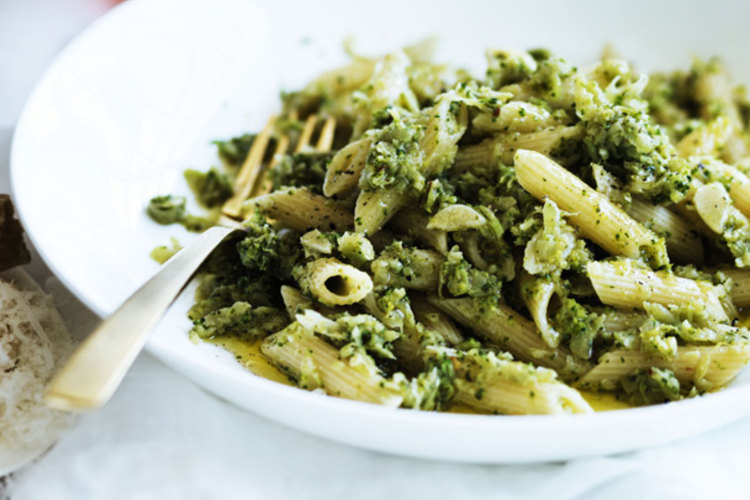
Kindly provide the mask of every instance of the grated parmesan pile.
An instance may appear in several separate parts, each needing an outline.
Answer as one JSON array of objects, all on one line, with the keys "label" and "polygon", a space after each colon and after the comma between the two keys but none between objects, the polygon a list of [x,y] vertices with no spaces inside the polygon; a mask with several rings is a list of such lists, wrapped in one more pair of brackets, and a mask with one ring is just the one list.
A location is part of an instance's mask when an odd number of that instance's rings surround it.
[{"label": "grated parmesan pile", "polygon": [[61,317],[53,305],[52,298],[39,289],[22,289],[8,281],[0,280],[0,455],[43,449],[50,446],[72,422],[72,415],[46,407],[42,400],[44,387],[58,365],[71,353],[74,343]]}]

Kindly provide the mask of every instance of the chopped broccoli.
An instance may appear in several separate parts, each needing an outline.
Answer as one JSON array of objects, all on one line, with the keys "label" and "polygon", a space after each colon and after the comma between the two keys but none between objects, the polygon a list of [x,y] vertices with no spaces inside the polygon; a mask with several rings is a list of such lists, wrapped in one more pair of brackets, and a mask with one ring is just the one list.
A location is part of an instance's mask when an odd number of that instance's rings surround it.
[{"label": "chopped broccoli", "polygon": [[165,225],[183,221],[186,213],[186,199],[180,196],[166,195],[162,195],[151,198],[147,208],[147,212],[151,219],[160,224]]},{"label": "chopped broccoli", "polygon": [[257,212],[243,223],[247,230],[246,236],[238,242],[236,247],[243,265],[252,271],[265,272],[271,270],[280,272],[279,277],[288,277],[295,262],[299,250],[296,245],[292,246],[266,220],[260,213]]},{"label": "chopped broccoli", "polygon": [[500,296],[502,282],[495,276],[487,272],[474,268],[464,257],[459,248],[455,246],[445,255],[445,259],[441,265],[439,274],[440,294],[444,288],[453,296],[467,295],[473,297]]},{"label": "chopped broccoli", "polygon": [[673,372],[667,369],[662,369],[654,367],[646,370],[637,370],[628,376],[622,379],[621,384],[625,399],[632,404],[637,405],[646,405],[662,403],[683,399],[680,390],[680,383]]},{"label": "chopped broccoli", "polygon": [[392,121],[382,129],[372,132],[375,139],[368,155],[364,169],[360,178],[360,188],[367,190],[377,190],[389,188],[393,188],[404,192],[408,189],[418,192],[423,190],[426,181],[420,170],[423,162],[423,152],[419,146],[419,142],[424,132],[423,127],[413,115],[404,116],[393,109],[391,113]]},{"label": "chopped broccoli", "polygon": [[563,218],[564,214],[553,201],[547,199],[542,210],[543,222],[542,226],[527,243],[524,254],[524,269],[531,274],[538,275],[559,275],[562,271],[567,269],[582,270],[586,263],[591,260],[591,253],[587,250],[584,240],[579,237],[574,230]]},{"label": "chopped broccoli", "polygon": [[286,312],[276,308],[268,307],[254,307],[246,302],[238,301],[229,306],[215,310],[194,321],[194,325],[190,332],[191,336],[203,339],[225,336],[233,336],[248,341],[256,340],[283,329],[289,322]]},{"label": "chopped broccoli", "polygon": [[280,162],[270,171],[270,175],[273,185],[274,190],[283,187],[307,187],[316,192],[321,192],[323,183],[325,178],[327,165],[331,158],[331,153],[309,153],[299,153],[284,156]]},{"label": "chopped broccoli", "polygon": [[305,328],[324,337],[338,346],[352,345],[366,349],[370,354],[389,359],[395,359],[392,349],[392,342],[401,336],[400,332],[388,328],[374,317],[366,314],[352,315],[348,313],[339,314],[332,318],[328,318],[308,308],[304,313],[297,316],[297,321]]},{"label": "chopped broccoli", "polygon": [[691,183],[690,167],[687,162],[679,157],[667,134],[648,113],[648,104],[640,95],[645,84],[645,79],[637,79],[623,69],[619,75],[605,74],[610,80],[602,83],[592,80],[577,79],[575,90],[576,113],[585,126],[583,142],[586,158],[591,162],[599,163],[626,182],[625,189],[630,192],[642,195],[655,202],[677,202],[683,199]]},{"label": "chopped broccoli", "polygon": [[245,134],[226,140],[217,140],[212,142],[217,146],[219,155],[230,167],[238,168],[245,160],[252,144],[257,134]]},{"label": "chopped broccoli", "polygon": [[551,323],[564,339],[568,339],[570,348],[574,355],[582,359],[590,359],[593,353],[594,344],[598,337],[605,335],[604,322],[604,316],[589,311],[572,298],[564,298],[560,307],[551,319]]},{"label": "chopped broccoli", "polygon": [[232,181],[228,175],[213,167],[208,172],[201,172],[193,169],[189,169],[184,172],[184,177],[199,203],[205,207],[212,208],[221,205],[232,196],[233,192]]}]

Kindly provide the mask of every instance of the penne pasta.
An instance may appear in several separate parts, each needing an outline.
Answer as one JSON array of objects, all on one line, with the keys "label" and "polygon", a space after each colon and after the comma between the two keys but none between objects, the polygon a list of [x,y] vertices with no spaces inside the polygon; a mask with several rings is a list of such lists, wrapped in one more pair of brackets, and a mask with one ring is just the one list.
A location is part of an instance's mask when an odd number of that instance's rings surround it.
[{"label": "penne pasta", "polygon": [[750,178],[738,169],[714,158],[708,157],[700,160],[697,170],[702,173],[704,179],[712,179],[721,181],[726,185],[728,193],[734,204],[745,216],[750,217]]},{"label": "penne pasta", "polygon": [[540,200],[549,197],[563,210],[569,213],[568,220],[584,237],[590,239],[612,254],[635,258],[641,257],[642,253],[651,253],[656,261],[667,261],[664,254],[663,240],[634,220],[605,196],[594,190],[561,166],[543,155],[532,151],[520,150],[515,155],[516,176],[524,189]]},{"label": "penne pasta", "polygon": [[328,306],[350,305],[361,301],[373,290],[373,282],[369,275],[348,264],[344,264],[333,258],[321,258],[309,263],[301,270],[298,280],[302,289],[307,291],[321,303]]},{"label": "penne pasta", "polygon": [[544,155],[550,154],[562,141],[579,139],[582,134],[582,128],[575,126],[562,126],[540,131],[526,133],[502,134],[484,140],[478,144],[464,147],[460,149],[456,157],[453,169],[460,171],[476,169],[480,171],[493,169],[499,160],[505,164],[511,164],[517,151],[522,150],[534,151]]},{"label": "penne pasta", "polygon": [[370,138],[363,138],[349,144],[335,154],[328,165],[323,186],[323,195],[330,197],[356,187],[361,173],[365,165],[372,141]]},{"label": "penne pasta", "polygon": [[639,199],[633,199],[627,212],[637,221],[660,236],[664,237],[669,255],[676,261],[680,263],[687,263],[702,264],[704,260],[704,251],[702,242],[698,233],[689,222],[667,208],[645,202]]},{"label": "penne pasta", "polygon": [[729,383],[747,363],[750,359],[750,344],[743,342],[738,344],[709,346],[690,346],[678,347],[676,356],[672,358],[665,358],[655,354],[638,351],[620,349],[604,354],[599,360],[596,366],[582,377],[577,385],[583,389],[606,390],[615,390],[620,380],[637,370],[654,367],[671,370],[682,383],[692,383],[702,390],[711,390]]},{"label": "penne pasta", "polygon": [[315,228],[324,231],[336,230],[341,231],[351,228],[353,224],[353,218],[350,212],[340,204],[323,196],[315,194],[304,188],[285,188],[248,200],[243,206],[244,214],[250,214],[257,209],[261,214],[279,221],[291,228],[302,231]]},{"label": "penne pasta", "polygon": [[590,262],[587,266],[587,273],[599,298],[604,304],[625,308],[643,308],[645,301],[665,305],[698,304],[705,308],[709,315],[717,321],[726,321],[728,317],[721,303],[721,299],[725,292],[722,286],[714,286],[710,283],[678,277],[665,272],[656,272],[639,267],[629,260],[622,260],[613,262]]},{"label": "penne pasta", "polygon": [[732,280],[731,299],[735,306],[740,307],[745,307],[750,306],[750,270],[744,269],[722,269],[721,271],[728,276]]},{"label": "penne pasta", "polygon": [[355,231],[371,236],[381,229],[408,201],[405,195],[399,193],[395,190],[390,190],[368,191],[362,190],[358,196],[354,213],[354,221]]},{"label": "penne pasta", "polygon": [[551,349],[537,332],[533,323],[503,304],[489,306],[483,305],[481,299],[468,298],[442,299],[436,296],[428,296],[429,302],[445,312],[459,323],[469,328],[479,336],[509,352],[517,359],[554,369],[566,377],[582,373],[587,370],[587,363],[574,360],[566,349]]},{"label": "penne pasta", "polygon": [[416,320],[421,323],[426,327],[440,335],[448,345],[455,345],[464,341],[464,337],[461,331],[447,314],[432,304],[424,297],[418,294],[411,296],[411,304]]},{"label": "penne pasta", "polygon": [[588,413],[593,411],[578,391],[555,379],[555,373],[550,370],[535,367],[529,364],[498,357],[492,352],[478,352],[473,350],[462,352],[444,348],[439,350],[440,355],[451,361],[456,375],[456,401],[486,412],[506,414],[543,414]]},{"label": "penne pasta", "polygon": [[244,217],[243,232],[227,239],[201,269],[201,284],[189,314],[195,338],[234,337],[237,342],[262,339],[263,354],[301,387],[342,397],[423,410],[449,409],[453,403],[482,412],[510,414],[551,414],[592,411],[571,382],[589,389],[616,390],[618,398],[640,405],[678,400],[726,385],[750,359],[750,323],[744,310],[750,303],[750,250],[750,135],[747,97],[732,90],[718,62],[695,63],[689,72],[647,77],[612,55],[583,70],[543,51],[488,51],[488,70],[479,77],[425,60],[428,45],[393,51],[378,58],[355,57],[349,65],[325,73],[299,91],[282,94],[283,110],[259,132],[216,142],[224,170],[192,171],[187,178],[200,207],[222,207],[204,217],[188,214],[185,197],[164,195],[153,197],[146,211],[159,224],[178,223],[192,231]]},{"label": "penne pasta", "polygon": [[427,227],[429,223],[430,219],[427,215],[418,210],[407,207],[399,211],[391,223],[400,233],[412,236],[421,243],[432,248],[442,254],[446,254],[448,250],[447,235],[445,231],[438,229],[431,229]]},{"label": "penne pasta", "polygon": [[438,286],[439,270],[443,257],[439,254],[433,251],[414,248],[405,248],[400,251],[385,251],[371,263],[371,269],[374,282],[379,285],[385,285],[423,291],[436,291]]},{"label": "penne pasta", "polygon": [[261,352],[283,371],[296,380],[305,389],[322,389],[328,394],[340,397],[398,407],[404,398],[396,391],[387,387],[384,379],[372,362],[365,357],[357,356],[342,360],[339,350],[317,337],[311,332],[295,322],[285,329],[266,338],[261,345]]}]

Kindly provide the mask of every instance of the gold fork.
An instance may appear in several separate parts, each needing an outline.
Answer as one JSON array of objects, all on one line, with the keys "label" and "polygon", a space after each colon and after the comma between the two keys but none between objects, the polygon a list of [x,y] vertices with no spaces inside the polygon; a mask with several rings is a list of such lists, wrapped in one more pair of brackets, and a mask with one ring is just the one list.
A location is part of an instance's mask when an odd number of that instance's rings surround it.
[{"label": "gold fork", "polygon": [[[190,245],[180,251],[94,330],[78,348],[49,384],[45,394],[45,401],[49,406],[70,411],[92,410],[99,407],[109,400],[144,345],[148,335],[208,255],[227,237],[242,230],[238,222],[242,215],[242,203],[248,196],[271,188],[266,178],[269,170],[276,166],[288,149],[290,141],[289,134],[284,134],[277,140],[272,159],[264,167],[263,162],[277,119],[273,115],[253,143],[235,181],[235,195],[226,202],[222,209],[223,215],[220,224],[205,231]],[[330,150],[336,126],[335,120],[329,117],[323,123],[314,149],[323,152]],[[314,131],[319,120],[316,115],[311,115],[306,121],[293,152],[309,150]]]}]

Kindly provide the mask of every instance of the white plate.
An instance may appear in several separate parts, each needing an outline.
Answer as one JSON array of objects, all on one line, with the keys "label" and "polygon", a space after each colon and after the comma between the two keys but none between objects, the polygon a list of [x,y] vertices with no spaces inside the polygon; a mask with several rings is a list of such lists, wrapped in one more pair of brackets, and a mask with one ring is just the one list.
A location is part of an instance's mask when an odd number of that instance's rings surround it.
[{"label": "white plate", "polygon": [[[351,33],[380,51],[434,33],[442,35],[442,57],[481,69],[484,47],[551,47],[580,64],[592,59],[608,41],[645,69],[685,67],[691,55],[722,54],[740,81],[749,82],[750,66],[742,66],[750,36],[743,24],[750,11],[746,4],[713,2],[710,12],[658,2],[515,2],[509,5],[462,2],[460,9],[452,2],[419,4],[379,1],[377,10],[370,4],[301,2],[292,9],[240,1],[132,0],[120,6],[77,38],[50,68],[29,99],[15,134],[11,162],[12,184],[18,209],[31,239],[51,268],[84,302],[101,315],[109,314],[158,268],[148,257],[149,250],[175,236],[185,245],[194,237],[176,227],[159,227],[148,220],[142,208],[154,194],[187,192],[180,173],[187,167],[204,168],[217,161],[209,140],[260,128],[268,113],[278,106],[279,88],[294,88],[322,70],[345,60],[339,42]],[[207,345],[195,345],[186,340],[188,296],[183,295],[149,341],[147,349],[199,384],[234,403],[294,427],[349,444],[392,453],[440,459],[483,462],[521,462],[563,459],[616,452],[654,445],[704,431],[750,413],[750,379],[743,377],[728,389],[703,398],[656,407],[573,417],[506,417],[424,413],[380,407],[316,395],[257,378],[238,366],[229,354]]]}]

